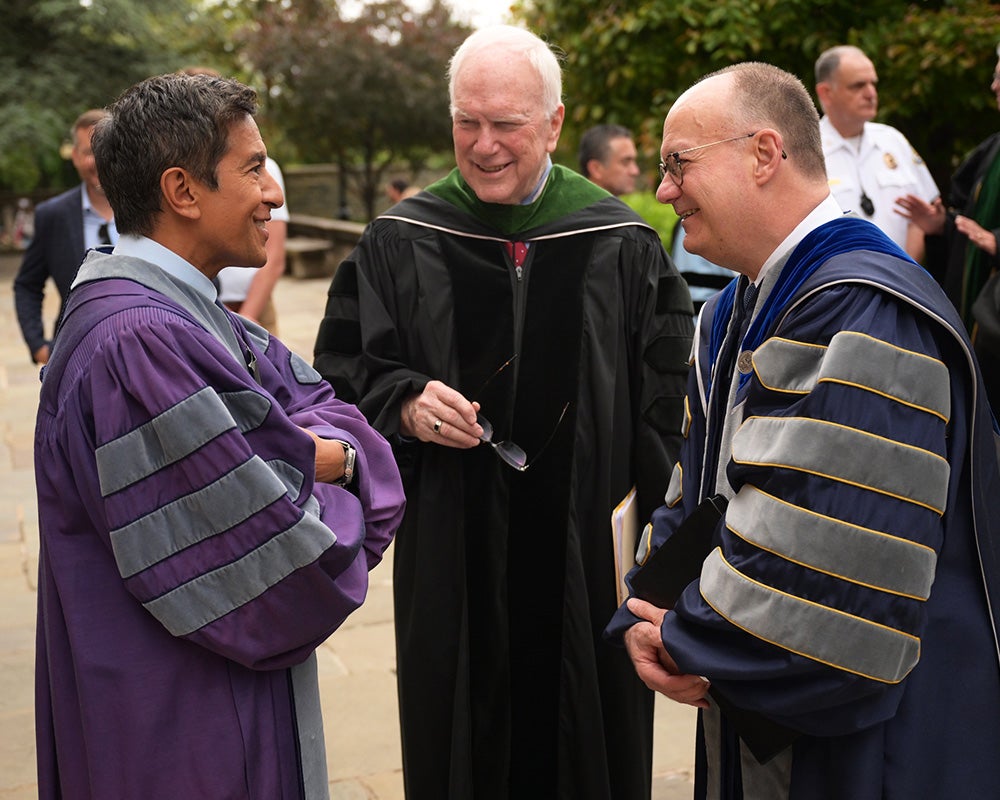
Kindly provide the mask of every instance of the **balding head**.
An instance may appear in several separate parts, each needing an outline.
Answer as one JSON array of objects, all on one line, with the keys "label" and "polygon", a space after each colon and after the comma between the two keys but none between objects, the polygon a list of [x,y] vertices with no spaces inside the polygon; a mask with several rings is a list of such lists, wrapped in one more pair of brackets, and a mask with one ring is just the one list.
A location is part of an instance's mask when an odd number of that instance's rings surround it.
[{"label": "balding head", "polygon": [[755,276],[768,255],[808,213],[829,194],[818,126],[818,115],[806,89],[796,77],[771,65],[745,62],[708,75],[683,93],[665,119],[661,156],[671,173],[661,183],[656,195],[661,202],[671,203],[681,218],[686,233],[685,248],[716,263]]},{"label": "balding head", "polygon": [[781,134],[785,152],[792,158],[791,165],[805,176],[826,182],[825,162],[818,125],[819,118],[814,104],[806,88],[796,76],[770,64],[749,61],[720,70],[716,75],[732,75],[728,114],[735,114],[748,129],[773,128]]}]

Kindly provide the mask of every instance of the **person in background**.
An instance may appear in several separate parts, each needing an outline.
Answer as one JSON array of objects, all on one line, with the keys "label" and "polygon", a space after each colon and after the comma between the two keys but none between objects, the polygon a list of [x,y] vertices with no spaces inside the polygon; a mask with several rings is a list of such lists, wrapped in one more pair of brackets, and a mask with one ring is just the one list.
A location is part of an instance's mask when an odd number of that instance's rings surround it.
[{"label": "person in background", "polygon": [[368,225],[355,251],[338,267],[317,338],[314,365],[393,442],[409,503],[394,551],[395,624],[404,782],[408,798],[573,798],[577,800],[648,800],[651,785],[652,695],[637,679],[625,653],[600,641],[602,628],[618,603],[611,531],[611,512],[634,486],[640,519],[660,503],[678,446],[692,322],[689,296],[653,229],[620,201],[576,173],[551,162],[564,118],[559,61],[543,41],[523,28],[491,25],[472,34],[454,53],[448,73],[457,169]]},{"label": "person in background", "polygon": [[939,197],[940,193],[925,163],[901,132],[890,126],[873,121],[878,111],[878,77],[872,61],[857,46],[841,45],[825,50],[815,63],[816,93],[824,113],[820,125],[826,167],[832,193],[844,211],[852,211],[876,224],[915,260],[922,262],[925,256],[923,230],[897,213],[894,203],[898,197],[913,193],[930,203]]},{"label": "person in background", "polygon": [[122,235],[113,252],[91,251],[75,279],[51,357],[43,371],[34,451],[40,533],[35,716],[40,798],[265,798],[277,800],[329,797],[315,650],[366,597],[369,570],[380,562],[405,506],[399,475],[388,443],[306,363],[259,326],[221,307],[212,280],[227,265],[263,266],[271,212],[284,202],[280,187],[265,168],[266,150],[253,117],[257,100],[253,89],[217,76],[171,74],[148,79],[123,92],[94,131],[93,146],[101,179]]},{"label": "person in background", "polygon": [[419,193],[420,188],[409,184],[405,179],[399,178],[395,178],[388,182],[385,187],[385,191],[391,205],[394,205],[402,200],[415,195]]},{"label": "person in background", "polygon": [[[966,157],[952,177],[947,211],[942,203],[928,203],[918,195],[909,194],[899,200],[899,210],[931,236],[942,237],[946,256],[943,279],[945,289],[973,336],[994,411],[1000,413],[1000,284],[994,280],[991,291],[983,292],[988,281],[1000,268],[1000,132],[987,138]],[[991,76],[990,89],[1000,109],[1000,44],[997,49],[998,62]]]},{"label": "person in background", "polygon": [[[1000,514],[996,503],[1000,482],[992,421],[972,348],[961,321],[936,281],[872,223],[842,213],[827,182],[816,109],[800,79],[771,65],[748,62],[709,75],[683,93],[665,117],[658,198],[684,218],[688,249],[741,274],[706,305],[700,317],[686,406],[685,443],[663,503],[644,535],[639,569],[672,538],[696,509],[705,559],[677,576],[683,590],[665,609],[633,596],[622,605],[609,627],[609,635],[624,642],[646,684],[670,698],[699,708],[696,797],[729,800],[988,797],[1000,780],[1000,700],[996,609],[1000,608]],[[709,498],[722,515],[707,514]]]},{"label": "person in background", "polygon": [[91,109],[82,113],[75,121],[70,132],[72,140],[71,160],[81,179],[78,186],[39,204],[35,210],[34,235],[24,254],[13,288],[18,323],[32,359],[36,364],[45,364],[50,356],[51,338],[46,335],[42,313],[46,281],[51,278],[64,304],[73,280],[87,250],[103,245],[114,245],[117,241],[118,235],[111,207],[101,186],[91,149],[91,138],[95,124],[107,114],[103,109]]},{"label": "person in background", "polygon": [[629,194],[636,190],[636,182],[640,172],[637,161],[637,151],[631,132],[621,125],[603,124],[591,127],[582,135],[578,155],[581,174],[616,197]]},{"label": "person in background", "polygon": [[31,201],[25,197],[21,197],[17,203],[17,210],[14,215],[12,227],[13,231],[12,241],[16,249],[25,249],[29,245],[34,235],[34,212]]}]

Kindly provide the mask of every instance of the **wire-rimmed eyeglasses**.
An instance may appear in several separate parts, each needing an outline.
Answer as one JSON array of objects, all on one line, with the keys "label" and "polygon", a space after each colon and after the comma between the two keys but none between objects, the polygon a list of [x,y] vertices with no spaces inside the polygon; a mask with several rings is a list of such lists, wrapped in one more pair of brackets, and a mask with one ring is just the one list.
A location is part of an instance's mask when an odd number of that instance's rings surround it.
[{"label": "wire-rimmed eyeglasses", "polygon": [[754,137],[759,131],[740,135],[713,142],[684,149],[667,154],[664,161],[657,163],[661,182],[669,174],[676,187],[681,188],[683,184],[683,165],[686,160],[681,158],[681,155],[717,145]]},{"label": "wire-rimmed eyeglasses", "polygon": [[[526,472],[530,466],[536,462],[554,438],[571,403],[567,401],[564,405],[556,423],[546,441],[529,462],[526,452],[518,445],[512,441],[493,442],[494,429],[492,424],[481,412],[477,412],[477,422],[483,429],[483,433],[479,440],[490,445],[499,458],[505,463],[519,472]],[[502,364],[484,383],[477,394],[481,393],[490,382],[513,362],[517,357],[516,353]]]}]

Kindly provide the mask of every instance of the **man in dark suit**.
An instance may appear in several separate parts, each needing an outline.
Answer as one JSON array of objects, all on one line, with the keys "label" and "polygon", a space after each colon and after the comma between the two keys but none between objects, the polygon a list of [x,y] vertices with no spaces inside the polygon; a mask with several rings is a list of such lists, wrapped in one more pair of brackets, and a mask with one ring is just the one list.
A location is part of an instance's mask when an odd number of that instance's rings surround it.
[{"label": "man in dark suit", "polygon": [[15,306],[19,325],[34,362],[44,364],[48,360],[51,341],[45,335],[42,313],[45,285],[48,278],[52,277],[61,298],[65,300],[86,251],[103,244],[114,244],[117,240],[111,207],[101,188],[90,144],[94,125],[107,114],[103,109],[91,109],[79,115],[72,128],[72,161],[81,179],[80,185],[39,205],[35,212],[35,235],[26,251],[14,285]]}]

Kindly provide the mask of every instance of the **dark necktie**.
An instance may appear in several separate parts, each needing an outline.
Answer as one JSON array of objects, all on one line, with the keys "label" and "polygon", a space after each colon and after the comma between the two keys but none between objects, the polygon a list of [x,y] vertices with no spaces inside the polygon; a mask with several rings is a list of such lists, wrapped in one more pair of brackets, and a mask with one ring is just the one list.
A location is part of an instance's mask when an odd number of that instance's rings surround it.
[{"label": "dark necktie", "polygon": [[745,350],[741,349],[751,321],[755,304],[758,294],[758,287],[753,283],[748,283],[743,292],[741,317],[739,321],[738,335],[734,346],[736,355],[735,367],[743,375],[748,375],[752,370],[752,350]]},{"label": "dark necktie", "polygon": [[737,293],[734,304],[734,317],[729,335],[725,338],[716,363],[714,380],[719,382],[718,399],[724,402],[724,397],[727,393],[733,370],[736,367],[742,341],[747,331],[758,291],[756,286],[745,278],[741,277],[737,286]]},{"label": "dark necktie", "polygon": [[742,318],[740,321],[740,341],[744,337],[749,325],[759,290],[756,284],[748,282],[742,294]]},{"label": "dark necktie", "polygon": [[750,351],[741,352],[742,341],[748,329],[758,291],[757,287],[744,276],[739,279],[734,300],[733,317],[729,333],[724,339],[714,366],[710,419],[708,425],[709,450],[717,449],[720,445],[725,420],[729,412],[729,396],[735,370],[739,369],[746,374],[751,366]]},{"label": "dark necktie", "polygon": [[108,228],[108,223],[106,222],[100,225],[98,231],[98,245],[107,245],[111,244]]}]

